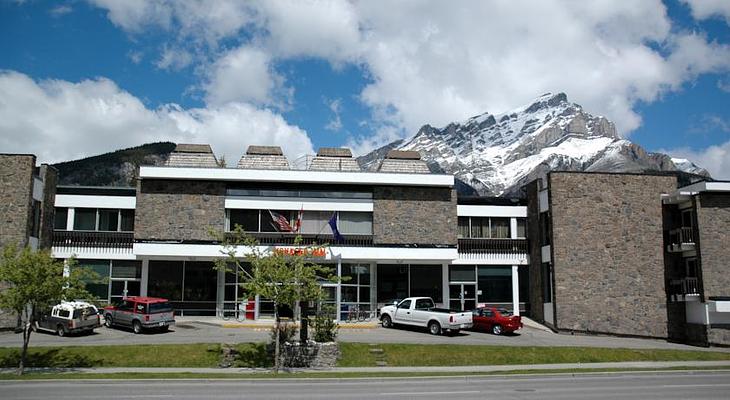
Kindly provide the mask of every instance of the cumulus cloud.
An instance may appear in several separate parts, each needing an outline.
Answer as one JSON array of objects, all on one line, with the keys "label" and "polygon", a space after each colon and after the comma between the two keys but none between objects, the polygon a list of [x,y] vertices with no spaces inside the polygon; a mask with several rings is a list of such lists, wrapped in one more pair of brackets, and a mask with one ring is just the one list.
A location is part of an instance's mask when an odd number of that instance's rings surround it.
[{"label": "cumulus cloud", "polygon": [[250,101],[259,104],[274,104],[281,100],[276,94],[285,93],[284,78],[275,71],[269,54],[261,49],[246,46],[242,46],[225,54],[209,68],[208,80],[205,85],[206,101],[212,104],[222,104],[232,101]]},{"label": "cumulus cloud", "polygon": [[[653,102],[669,91],[681,90],[683,84],[706,72],[721,73],[730,70],[730,48],[724,44],[709,41],[700,33],[678,31],[672,24],[662,1],[620,2],[609,0],[586,2],[559,1],[521,2],[469,2],[293,1],[215,2],[215,6],[203,1],[132,1],[90,0],[107,9],[110,20],[131,33],[152,26],[181,33],[182,37],[193,38],[192,42],[215,43],[224,39],[238,41],[241,47],[224,54],[210,67],[209,100],[217,104],[233,99],[267,102],[277,85],[277,75],[271,71],[277,61],[305,57],[322,58],[336,66],[348,62],[362,67],[371,82],[359,93],[361,101],[371,109],[375,136],[391,137],[377,134],[386,125],[401,136],[413,133],[423,124],[441,125],[487,111],[496,113],[522,105],[543,92],[565,92],[589,111],[611,118],[624,136],[641,125],[641,116],[634,110],[638,102]],[[726,2],[705,1],[713,7],[690,4],[697,18],[724,12]],[[238,71],[249,71],[257,80],[241,77]]]},{"label": "cumulus cloud", "polygon": [[170,70],[180,70],[190,65],[193,61],[193,56],[187,51],[183,49],[176,49],[165,47],[159,59],[155,64],[159,69]]},{"label": "cumulus cloud", "polygon": [[156,108],[148,108],[136,97],[120,88],[112,81],[102,78],[72,82],[57,80],[36,81],[24,74],[12,71],[1,71],[0,77],[0,146],[6,152],[36,153],[41,162],[56,162],[79,158],[155,141],[167,140],[175,142],[210,143],[217,154],[224,154],[227,160],[235,162],[250,144],[280,145],[287,156],[293,159],[303,154],[313,152],[312,144],[306,133],[298,127],[289,125],[279,114],[246,103],[232,102],[223,105],[186,109],[174,104],[166,104]]},{"label": "cumulus cloud", "polygon": [[688,148],[680,148],[661,151],[674,157],[689,159],[697,165],[706,169],[714,179],[730,180],[730,141],[721,144],[710,146],[704,149],[696,150]]},{"label": "cumulus cloud", "polygon": [[724,18],[727,23],[730,24],[730,3],[726,0],[682,0],[683,3],[687,4],[690,8],[694,18],[700,20],[715,17],[719,17]]}]

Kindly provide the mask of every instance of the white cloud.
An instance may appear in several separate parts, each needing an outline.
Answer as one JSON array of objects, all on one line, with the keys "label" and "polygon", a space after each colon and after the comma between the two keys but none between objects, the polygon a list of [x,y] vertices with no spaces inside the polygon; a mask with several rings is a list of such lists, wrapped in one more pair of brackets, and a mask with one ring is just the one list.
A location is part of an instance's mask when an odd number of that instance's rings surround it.
[{"label": "white cloud", "polygon": [[[128,1],[92,0],[107,9],[111,21],[130,32],[138,32],[151,25],[199,42],[214,45],[223,38],[243,47],[224,54],[209,70],[208,100],[217,105],[233,99],[265,103],[276,97],[272,92],[282,88],[281,78],[271,68],[277,61],[311,57],[325,59],[334,65],[353,63],[362,67],[371,82],[360,92],[360,98],[372,111],[374,136],[365,141],[412,134],[425,122],[437,126],[487,111],[497,113],[523,104],[544,92],[563,92],[590,112],[604,115],[615,122],[621,134],[627,135],[641,124],[641,117],[635,110],[638,102],[652,103],[668,92],[677,91],[701,74],[730,72],[730,46],[710,41],[701,33],[680,31],[673,25],[661,0],[622,2],[603,0],[584,2],[550,0],[528,3],[521,2],[357,1],[270,1],[208,3],[199,1]],[[698,18],[708,11],[719,7],[697,8],[692,8]],[[245,77],[237,71],[245,71],[257,80]]]},{"label": "white cloud", "polygon": [[54,17],[60,17],[69,13],[73,11],[73,9],[70,5],[66,4],[62,4],[54,7],[50,9],[49,13]]},{"label": "white cloud", "polygon": [[721,144],[710,146],[704,149],[699,150],[695,150],[687,148],[681,148],[661,151],[674,157],[689,159],[697,165],[706,169],[714,179],[730,180],[730,141]]},{"label": "white cloud", "polygon": [[725,92],[730,93],[730,81],[726,80],[718,80],[717,85],[719,89]]},{"label": "white cloud", "polygon": [[341,100],[339,98],[328,102],[328,106],[330,110],[333,114],[333,116],[328,122],[325,126],[325,129],[336,132],[341,130],[343,126],[340,115],[342,106],[341,104]]},{"label": "white cloud", "polygon": [[177,71],[189,66],[193,61],[193,56],[187,51],[183,49],[176,49],[165,47],[159,60],[155,64],[159,69],[172,70]]},{"label": "white cloud", "polygon": [[232,101],[250,101],[259,104],[275,104],[281,100],[275,95],[286,92],[284,85],[284,78],[274,71],[270,56],[264,51],[251,47],[243,46],[227,53],[219,59],[209,68],[208,81],[205,85],[207,103],[220,105]]},{"label": "white cloud", "polygon": [[298,127],[289,125],[279,114],[244,103],[234,102],[215,107],[185,109],[175,104],[167,104],[154,109],[147,108],[138,98],[120,88],[112,81],[102,78],[75,83],[61,80],[35,81],[26,75],[12,71],[1,71],[0,77],[0,146],[4,152],[36,153],[40,162],[56,162],[79,158],[155,141],[168,140],[175,142],[210,143],[217,154],[224,154],[229,163],[235,163],[249,144],[281,145],[287,156],[293,159],[305,153],[314,153],[308,134]]},{"label": "white cloud", "polygon": [[127,56],[133,64],[140,64],[144,56],[144,54],[140,51],[128,51]]},{"label": "white cloud", "polygon": [[681,0],[690,7],[693,17],[698,20],[706,19],[714,17],[721,17],[725,19],[728,24],[730,24],[730,3],[726,0]]}]

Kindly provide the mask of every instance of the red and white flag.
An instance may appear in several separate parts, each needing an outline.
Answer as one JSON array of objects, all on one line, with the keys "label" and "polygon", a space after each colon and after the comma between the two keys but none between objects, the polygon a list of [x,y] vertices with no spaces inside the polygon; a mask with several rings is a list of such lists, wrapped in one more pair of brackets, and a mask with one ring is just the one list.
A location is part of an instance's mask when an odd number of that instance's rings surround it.
[{"label": "red and white flag", "polygon": [[291,232],[293,231],[292,227],[284,216],[278,213],[269,210],[273,223],[272,223],[276,229],[277,227],[280,232]]},{"label": "red and white flag", "polygon": [[298,214],[297,219],[295,222],[293,231],[297,233],[299,233],[300,232],[302,223],[304,210],[303,209],[303,204],[302,207]]}]

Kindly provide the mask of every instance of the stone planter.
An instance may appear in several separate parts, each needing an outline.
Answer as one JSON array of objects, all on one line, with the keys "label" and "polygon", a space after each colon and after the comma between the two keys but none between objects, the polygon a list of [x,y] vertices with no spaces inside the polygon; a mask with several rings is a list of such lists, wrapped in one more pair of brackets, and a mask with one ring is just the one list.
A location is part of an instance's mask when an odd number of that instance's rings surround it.
[{"label": "stone planter", "polygon": [[288,342],[283,344],[280,349],[280,365],[284,368],[298,368],[329,369],[335,367],[340,354],[339,346],[336,342],[320,343],[309,341],[305,343],[297,342]]}]

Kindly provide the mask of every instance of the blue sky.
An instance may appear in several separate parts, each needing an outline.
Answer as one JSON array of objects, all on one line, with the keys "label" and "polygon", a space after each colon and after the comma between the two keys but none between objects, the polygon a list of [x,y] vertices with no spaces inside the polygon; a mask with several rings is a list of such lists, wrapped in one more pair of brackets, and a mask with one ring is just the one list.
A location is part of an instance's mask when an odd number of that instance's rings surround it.
[{"label": "blue sky", "polygon": [[216,152],[235,160],[249,144],[279,144],[291,158],[327,146],[351,146],[358,154],[414,132],[423,124],[441,125],[487,111],[497,113],[523,105],[542,93],[562,91],[593,114],[607,115],[623,135],[650,150],[688,157],[717,175],[730,177],[730,113],[730,8],[727,1],[599,1],[589,4],[561,1],[521,2],[356,2],[334,1],[213,2],[157,0],[146,2],[101,0],[41,1],[0,1],[0,144],[3,152],[34,152],[44,161],[61,161],[158,140],[210,142]]}]

